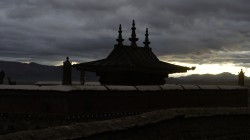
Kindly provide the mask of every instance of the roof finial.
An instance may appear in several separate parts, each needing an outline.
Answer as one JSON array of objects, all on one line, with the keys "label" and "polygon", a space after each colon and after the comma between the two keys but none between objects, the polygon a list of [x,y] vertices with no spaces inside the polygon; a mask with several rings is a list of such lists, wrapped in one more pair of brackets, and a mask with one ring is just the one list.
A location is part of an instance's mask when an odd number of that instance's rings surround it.
[{"label": "roof finial", "polygon": [[123,43],[124,39],[122,37],[122,28],[120,23],[119,28],[118,34],[119,33],[117,40],[116,38],[117,43],[118,42],[117,46],[123,46]]},{"label": "roof finial", "polygon": [[149,47],[150,42],[151,43],[148,38],[149,34],[148,33],[148,28],[146,28],[145,41],[142,43],[144,43],[144,47],[150,48]]},{"label": "roof finial", "polygon": [[240,72],[238,73],[240,74],[241,73],[245,74],[244,73],[242,68]]},{"label": "roof finial", "polygon": [[131,38],[128,39],[131,41],[131,46],[133,47],[137,47],[136,41],[138,41],[138,38],[136,38],[136,33],[135,32],[136,28],[135,25],[135,21],[133,20],[132,26],[131,30],[132,30]]}]

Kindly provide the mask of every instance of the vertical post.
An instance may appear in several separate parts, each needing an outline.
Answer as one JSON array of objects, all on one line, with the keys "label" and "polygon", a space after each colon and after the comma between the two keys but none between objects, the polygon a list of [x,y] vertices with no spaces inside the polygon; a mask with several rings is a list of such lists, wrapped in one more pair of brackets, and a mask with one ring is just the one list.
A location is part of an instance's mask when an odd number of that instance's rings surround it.
[{"label": "vertical post", "polygon": [[0,84],[3,84],[4,82],[5,72],[2,70],[0,73]]},{"label": "vertical post", "polygon": [[244,86],[244,73],[242,69],[241,70],[239,73],[238,78],[238,85],[243,86]]},{"label": "vertical post", "polygon": [[63,64],[63,79],[62,84],[65,85],[71,85],[72,83],[72,77],[71,79],[72,73],[72,68],[70,60],[69,62],[69,57],[67,57],[65,62]]},{"label": "vertical post", "polygon": [[80,71],[80,81],[81,85],[84,85],[85,83],[85,71]]}]

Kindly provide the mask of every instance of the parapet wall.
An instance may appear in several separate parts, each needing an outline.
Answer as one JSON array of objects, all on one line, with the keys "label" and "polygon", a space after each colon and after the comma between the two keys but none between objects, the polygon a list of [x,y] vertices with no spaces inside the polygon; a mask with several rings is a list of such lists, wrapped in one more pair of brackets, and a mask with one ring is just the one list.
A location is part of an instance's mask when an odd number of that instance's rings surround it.
[{"label": "parapet wall", "polygon": [[66,115],[75,115],[78,117],[85,117],[90,116],[98,118],[114,116],[128,116],[132,113],[137,114],[149,111],[172,108],[195,107],[246,107],[248,104],[248,89],[240,86],[218,86],[212,85],[208,86],[200,85],[170,85],[148,86],[110,86],[92,85],[78,86],[74,85],[70,86],[64,86],[60,85],[56,86],[17,85],[0,85],[0,113],[18,113],[39,114]]},{"label": "parapet wall", "polygon": [[17,139],[21,140],[38,139],[36,140],[45,139],[67,139],[78,140],[82,139],[87,140],[108,140],[112,139],[127,140],[136,140],[140,139],[147,140],[185,140],[204,140],[211,140],[246,139],[250,139],[250,112],[249,108],[182,108],[178,109],[170,109],[146,113],[141,115],[111,120],[83,123],[66,126],[62,126],[39,130],[19,132],[0,136],[0,139]]}]

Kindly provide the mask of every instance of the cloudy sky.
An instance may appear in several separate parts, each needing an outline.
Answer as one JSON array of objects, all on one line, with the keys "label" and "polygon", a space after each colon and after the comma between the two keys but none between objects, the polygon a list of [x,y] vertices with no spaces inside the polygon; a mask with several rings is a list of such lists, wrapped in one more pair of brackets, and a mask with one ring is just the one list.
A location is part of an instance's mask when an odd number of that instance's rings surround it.
[{"label": "cloudy sky", "polygon": [[227,72],[237,73],[242,68],[250,75],[250,0],[146,0],[59,0],[0,0],[0,60],[27,62],[35,62],[43,64],[59,65],[68,55],[73,62],[84,62],[99,59],[106,57],[113,48],[117,34],[118,25],[122,23],[125,44],[129,44],[128,38],[131,36],[131,22],[135,18],[137,28],[136,32],[139,39],[138,44],[141,45],[144,39],[145,28],[149,28],[151,46],[156,55],[163,61],[190,66],[197,66],[197,70],[192,72],[201,74],[218,69],[211,73]]}]

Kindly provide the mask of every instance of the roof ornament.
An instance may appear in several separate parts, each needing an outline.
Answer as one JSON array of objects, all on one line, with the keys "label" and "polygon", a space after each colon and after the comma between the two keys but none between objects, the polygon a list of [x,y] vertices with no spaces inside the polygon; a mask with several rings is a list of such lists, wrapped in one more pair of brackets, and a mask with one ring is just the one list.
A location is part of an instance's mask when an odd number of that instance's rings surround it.
[{"label": "roof ornament", "polygon": [[138,41],[138,38],[136,38],[136,32],[135,31],[136,29],[135,25],[135,21],[133,20],[132,26],[131,30],[132,30],[131,38],[128,39],[131,41],[131,46],[133,47],[137,47],[136,41]]},{"label": "roof ornament", "polygon": [[146,40],[142,43],[144,43],[144,47],[149,48],[149,44],[151,43],[148,38],[149,34],[148,33],[148,28],[146,28],[145,39]]},{"label": "roof ornament", "polygon": [[66,59],[67,60],[63,62],[63,64],[70,65],[71,65],[71,61],[70,63],[69,58],[67,55]]},{"label": "roof ornament", "polygon": [[244,86],[244,82],[245,76],[243,71],[242,68],[238,75],[238,85],[243,86]]},{"label": "roof ornament", "polygon": [[118,34],[119,32],[119,34],[117,39],[115,40],[119,43],[115,46],[123,46],[123,43],[124,39],[122,37],[122,28],[120,23],[119,28]]}]

